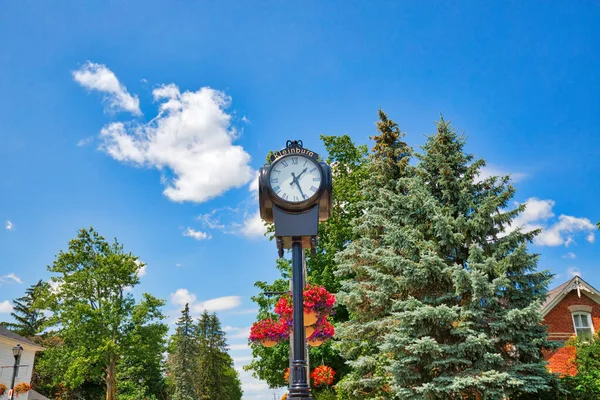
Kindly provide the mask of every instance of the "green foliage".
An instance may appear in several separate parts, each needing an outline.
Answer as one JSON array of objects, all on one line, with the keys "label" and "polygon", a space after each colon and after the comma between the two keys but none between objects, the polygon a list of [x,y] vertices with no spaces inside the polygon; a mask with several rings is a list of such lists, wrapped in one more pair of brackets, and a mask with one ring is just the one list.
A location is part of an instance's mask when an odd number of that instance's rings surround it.
[{"label": "green foliage", "polygon": [[578,372],[574,377],[567,377],[563,378],[564,385],[570,394],[569,399],[578,400],[588,400],[600,398],[600,336],[595,334],[591,341],[583,341],[579,340],[571,344],[576,346],[576,361]]},{"label": "green foliage", "polygon": [[203,313],[196,324],[192,321],[187,303],[178,321],[176,331],[170,340],[168,360],[168,367],[172,389],[171,400],[192,400],[199,399],[222,400],[240,400],[242,396],[241,384],[237,372],[233,366],[233,359],[228,355],[225,334],[221,329],[220,321],[215,314]]},{"label": "green foliage", "polygon": [[404,191],[401,179],[409,173],[408,159],[412,151],[402,140],[403,135],[397,124],[380,111],[380,120],[377,125],[379,134],[374,137],[375,143],[367,178],[361,186],[363,199],[356,204],[359,212],[349,226],[354,226],[353,239],[336,258],[338,264],[337,277],[343,278],[338,300],[350,310],[350,320],[337,328],[340,353],[347,359],[352,371],[338,383],[339,398],[348,399],[361,399],[365,398],[380,399],[389,398],[389,388],[391,379],[386,369],[389,363],[389,357],[380,350],[386,335],[393,327],[395,323],[392,317],[392,304],[397,288],[394,266],[381,261],[382,254],[380,239],[386,225],[390,223],[396,211],[391,207],[390,196]]},{"label": "green foliage", "polygon": [[[338,136],[326,136],[320,136],[328,153],[327,162],[331,165],[335,183],[333,190],[333,206],[332,215],[329,220],[319,225],[319,238],[316,257],[307,252],[307,273],[309,282],[323,285],[334,294],[339,288],[338,278],[334,274],[336,267],[334,259],[335,254],[343,249],[344,245],[353,238],[351,223],[361,212],[357,205],[361,197],[361,187],[366,176],[367,152],[366,146],[356,146],[348,135]],[[272,348],[266,348],[259,344],[251,344],[253,360],[245,369],[253,371],[254,376],[265,381],[272,387],[279,387],[287,385],[283,378],[283,373],[289,365],[289,342],[283,342]],[[271,311],[279,298],[265,296],[263,292],[284,292],[289,290],[289,280],[291,272],[290,260],[282,259],[277,260],[276,268],[281,272],[281,277],[270,284],[266,282],[258,282],[254,285],[261,291],[251,299],[259,305],[258,319],[278,317]],[[343,377],[349,369],[335,347],[330,343],[309,350],[309,359],[330,366],[336,371],[336,378]],[[332,317],[334,324],[348,320],[348,313],[344,307],[337,307],[336,312]],[[271,225],[269,232],[273,232]]]},{"label": "green foliage", "polygon": [[169,348],[168,368],[172,383],[173,389],[172,400],[195,400],[194,376],[197,369],[197,364],[198,348],[196,342],[196,330],[189,311],[189,306],[187,303],[178,321],[175,334],[172,336]]},{"label": "green foliage", "polygon": [[537,232],[525,234],[518,230],[508,233],[505,228],[524,208],[502,213],[515,193],[507,178],[492,177],[481,181],[476,177],[485,163],[464,152],[465,140],[441,119],[436,133],[428,138],[416,168],[407,162],[411,151],[401,142],[398,127],[382,115],[365,202],[364,215],[357,219],[356,229],[360,237],[349,245],[340,255],[340,273],[348,277],[343,283],[341,300],[351,311],[351,321],[340,331],[341,347],[354,371],[338,385],[345,399],[453,399],[472,398],[501,399],[508,396],[540,393],[550,388],[552,378],[545,368],[541,350],[548,344],[539,311],[551,274],[535,270],[538,257],[527,252],[527,244]]},{"label": "green foliage", "polygon": [[233,361],[227,352],[227,346],[224,332],[221,329],[220,321],[215,314],[210,314],[205,310],[199,320],[196,327],[197,331],[197,338],[199,351],[198,370],[196,377],[196,390],[200,399],[221,400],[238,400],[242,398],[241,383],[233,366]]},{"label": "green foliage", "polygon": [[13,300],[14,310],[10,315],[15,319],[16,323],[4,323],[5,326],[14,332],[22,336],[29,338],[41,333],[46,319],[39,309],[34,306],[35,303],[43,289],[45,283],[41,280],[27,289],[24,296],[17,299]]},{"label": "green foliage", "polygon": [[[76,239],[70,240],[68,252],[61,251],[52,265],[47,268],[53,273],[52,280],[54,288],[46,287],[43,297],[37,306],[52,312],[47,324],[51,330],[47,336],[53,343],[45,352],[39,366],[40,374],[53,377],[54,390],[60,391],[66,388],[74,392],[80,388],[104,386],[106,399],[127,398],[139,393],[139,378],[144,382],[143,392],[156,398],[165,398],[161,358],[165,348],[164,337],[168,327],[160,322],[164,317],[160,310],[165,302],[145,293],[140,302],[136,303],[129,289],[139,283],[138,271],[143,265],[130,253],[125,253],[121,244],[116,241],[110,244],[92,228],[81,230]],[[96,399],[96,395],[88,395],[87,399]]]}]

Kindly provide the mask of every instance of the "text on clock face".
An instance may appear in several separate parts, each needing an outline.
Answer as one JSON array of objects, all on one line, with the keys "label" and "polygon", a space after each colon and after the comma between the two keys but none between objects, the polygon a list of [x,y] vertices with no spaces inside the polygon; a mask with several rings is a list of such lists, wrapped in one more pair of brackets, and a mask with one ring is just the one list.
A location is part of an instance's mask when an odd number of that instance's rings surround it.
[{"label": "text on clock face", "polygon": [[314,160],[301,156],[290,156],[275,162],[272,167],[269,179],[270,186],[277,196],[286,201],[293,202],[302,202],[312,197],[317,193],[321,183],[321,170]]}]

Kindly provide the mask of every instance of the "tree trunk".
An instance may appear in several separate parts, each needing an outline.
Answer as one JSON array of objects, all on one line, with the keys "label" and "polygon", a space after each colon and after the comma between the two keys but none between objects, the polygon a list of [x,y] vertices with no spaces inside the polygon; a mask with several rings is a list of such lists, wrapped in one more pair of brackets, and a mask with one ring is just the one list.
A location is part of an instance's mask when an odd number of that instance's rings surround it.
[{"label": "tree trunk", "polygon": [[113,354],[110,358],[106,373],[106,400],[116,400],[116,358]]}]

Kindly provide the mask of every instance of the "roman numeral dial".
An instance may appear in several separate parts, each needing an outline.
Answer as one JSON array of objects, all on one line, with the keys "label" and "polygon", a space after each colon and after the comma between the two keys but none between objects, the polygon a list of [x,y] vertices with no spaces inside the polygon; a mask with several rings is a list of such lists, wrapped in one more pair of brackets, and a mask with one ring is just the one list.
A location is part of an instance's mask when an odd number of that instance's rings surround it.
[{"label": "roman numeral dial", "polygon": [[311,158],[300,155],[289,155],[275,161],[271,166],[268,179],[271,188],[276,196],[289,203],[301,203],[319,194],[319,189],[322,182],[322,171],[319,165]]}]

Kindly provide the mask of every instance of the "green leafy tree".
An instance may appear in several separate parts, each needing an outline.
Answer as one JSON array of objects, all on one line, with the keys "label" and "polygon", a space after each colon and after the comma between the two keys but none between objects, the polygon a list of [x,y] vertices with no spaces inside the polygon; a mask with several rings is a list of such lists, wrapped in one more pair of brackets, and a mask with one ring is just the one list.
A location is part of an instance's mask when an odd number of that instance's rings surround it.
[{"label": "green leafy tree", "polygon": [[233,366],[233,361],[227,352],[227,345],[225,337],[225,333],[221,330],[221,324],[216,314],[210,314],[205,310],[199,319],[196,327],[197,333],[198,357],[198,367],[196,379],[196,392],[199,399],[214,400],[240,400],[242,396],[241,384],[238,375]]},{"label": "green leafy tree", "polygon": [[394,214],[398,212],[390,203],[392,197],[401,195],[406,191],[404,180],[413,173],[408,163],[411,150],[402,139],[404,135],[395,122],[389,119],[384,112],[379,111],[378,135],[374,136],[374,145],[368,170],[368,176],[361,187],[363,199],[356,204],[360,212],[353,220],[353,239],[337,257],[338,269],[335,274],[342,280],[338,299],[349,311],[351,320],[337,327],[340,352],[352,369],[338,385],[339,397],[346,399],[383,399],[390,398],[391,377],[386,368],[390,364],[389,356],[381,351],[380,346],[384,344],[386,334],[390,333],[395,323],[392,313],[393,300],[398,290],[396,266],[384,259],[386,251],[381,237],[386,231],[386,226],[396,219]]},{"label": "green leafy tree", "polygon": [[44,287],[44,282],[41,280],[27,289],[24,296],[13,301],[14,306],[11,315],[15,320],[17,322],[11,323],[5,323],[5,326],[14,332],[25,337],[30,338],[40,333],[43,329],[46,318],[40,310],[35,305],[36,301],[39,297]]},{"label": "green leafy tree", "polygon": [[176,331],[171,340],[169,355],[169,370],[170,378],[173,384],[173,391],[172,400],[193,400],[196,398],[195,394],[194,379],[197,371],[198,351],[198,347],[196,341],[196,329],[192,318],[191,318],[188,304],[186,304],[178,321]]},{"label": "green leafy tree", "polygon": [[573,377],[567,377],[563,378],[564,386],[568,393],[567,397],[562,395],[561,399],[584,400],[600,399],[600,335],[594,335],[591,341],[583,341],[579,339],[569,344],[576,346],[576,357],[575,362],[577,366],[577,374]]},{"label": "green leafy tree", "polygon": [[[332,166],[332,173],[334,178],[332,215],[328,221],[319,224],[319,239],[316,256],[312,256],[307,251],[307,273],[309,282],[323,285],[334,294],[339,288],[338,278],[334,274],[336,267],[334,257],[354,235],[351,226],[353,219],[361,213],[358,203],[361,197],[361,187],[366,176],[366,169],[368,148],[356,145],[348,135],[336,136],[321,135],[327,154],[326,162]],[[252,344],[253,361],[244,369],[253,371],[254,376],[265,381],[273,388],[287,385],[283,378],[283,373],[289,365],[289,342],[285,341],[270,349],[258,344]],[[264,296],[264,292],[285,292],[289,290],[289,281],[291,274],[291,265],[289,259],[277,259],[276,266],[282,276],[271,283],[260,281],[255,284],[261,293],[251,298],[259,307],[258,319],[278,318],[272,311],[279,297]],[[332,367],[336,372],[336,380],[343,376],[350,370],[331,341],[316,348],[310,348],[309,355],[311,366],[325,364]],[[335,324],[348,320],[348,314],[344,307],[338,307],[332,319]]]},{"label": "green leafy tree", "polygon": [[[164,318],[159,308],[165,303],[146,293],[137,305],[129,289],[139,283],[138,271],[143,266],[133,254],[124,252],[123,245],[116,241],[110,244],[92,228],[80,230],[76,239],[70,240],[67,252],[60,251],[54,262],[48,269],[55,274],[52,278],[54,289],[47,290],[42,304],[53,313],[48,323],[57,339],[56,346],[48,348],[44,365],[46,374],[52,374],[55,384],[73,389],[91,385],[95,387],[103,384],[105,400],[116,400],[118,388],[123,390],[125,396],[128,390],[123,382],[128,379],[135,381],[144,378],[148,384],[153,379],[161,379],[160,355],[164,348],[164,335],[167,327],[159,321]],[[150,376],[142,376],[142,370],[147,367],[152,372]],[[119,372],[120,368],[128,372],[129,376],[125,376]],[[161,389],[148,389],[158,394]],[[91,395],[85,399],[99,398]]]}]

